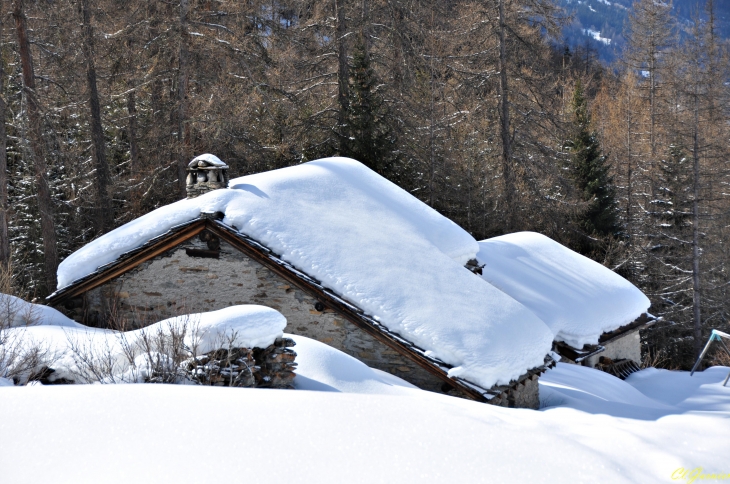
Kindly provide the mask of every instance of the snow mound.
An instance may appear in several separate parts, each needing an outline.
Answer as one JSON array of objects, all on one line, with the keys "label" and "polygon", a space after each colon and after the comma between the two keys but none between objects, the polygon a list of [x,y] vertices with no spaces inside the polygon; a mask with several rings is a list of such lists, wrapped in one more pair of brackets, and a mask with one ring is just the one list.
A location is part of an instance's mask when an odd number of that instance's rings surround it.
[{"label": "snow mound", "polygon": [[722,412],[730,417],[730,385],[722,386],[723,381],[730,371],[730,368],[722,366],[714,366],[693,374],[683,371],[675,371],[653,368],[648,368],[629,376],[626,381],[638,390],[655,400],[675,407],[685,412]]},{"label": "snow mound", "polygon": [[586,344],[596,344],[601,334],[632,322],[649,309],[650,301],[638,288],[611,270],[567,248],[543,235],[530,232],[521,232],[493,238],[479,242],[480,249],[476,259],[484,265],[482,277],[487,281],[527,307],[551,328],[556,339],[578,348]]},{"label": "snow mound", "polygon": [[455,224],[415,198],[354,160],[343,158],[330,158],[231,180],[229,189],[216,190],[193,199],[179,201],[149,213],[101,237],[70,256],[59,267],[59,289],[177,225],[194,219],[204,212],[223,212],[224,223],[261,242],[300,270],[312,276],[374,317],[386,327],[453,367],[448,374],[453,377],[462,377],[484,387],[508,383],[529,369],[541,365],[554,337],[544,323],[519,303],[464,269],[463,264],[475,256],[479,246],[471,236]]},{"label": "snow mound", "polygon": [[0,328],[15,327],[23,327],[33,325],[48,325],[70,327],[83,327],[83,326],[67,317],[58,311],[48,306],[33,304],[11,295],[0,293]]},{"label": "snow mound", "polygon": [[[168,385],[62,385],[0,388],[0,467],[4,481],[13,483],[64,482],[239,482],[244,475],[251,482],[346,483],[396,482],[401,483],[494,482],[493,476],[508,476],[507,482],[534,483],[579,482],[623,483],[632,482],[670,482],[677,469],[702,467],[706,473],[726,473],[730,446],[727,417],[703,415],[672,415],[654,420],[620,418],[561,407],[538,411],[503,408],[419,390],[400,395],[390,395]],[[284,445],[293,451],[286,452],[286,465],[282,465],[282,452],[272,452]]]},{"label": "snow mound", "polygon": [[602,371],[577,365],[558,363],[556,367],[543,374],[539,379],[541,407],[546,408],[568,407],[592,414],[603,414],[641,420],[655,420],[669,415],[688,414],[698,414],[730,417],[730,387],[723,387],[722,384],[730,368],[724,367],[712,367],[691,376],[689,372],[648,368],[632,374],[624,381]]},{"label": "snow mound", "polygon": [[237,305],[210,312],[178,316],[164,320],[142,329],[130,332],[135,337],[143,332],[152,333],[159,331],[166,331],[170,328],[187,328],[185,343],[191,349],[195,348],[197,354],[206,353],[221,348],[265,348],[274,343],[275,339],[282,336],[286,323],[286,318],[280,313],[272,308],[256,305]]},{"label": "snow mound", "polygon": [[[19,342],[25,349],[44,348],[49,356],[48,364],[54,371],[51,381],[62,378],[79,383],[89,383],[94,381],[84,369],[83,361],[111,362],[114,367],[114,375],[106,375],[102,382],[144,382],[144,369],[153,366],[148,359],[167,358],[164,354],[150,354],[142,342],[143,338],[154,341],[160,335],[170,335],[173,329],[179,334],[186,332],[185,345],[199,355],[216,349],[232,347],[266,348],[278,337],[284,336],[295,340],[298,365],[294,382],[296,390],[373,394],[403,394],[423,391],[396,376],[369,367],[360,361],[330,346],[302,336],[281,333],[287,322],[279,312],[267,307],[251,305],[230,307],[216,312],[180,316],[161,321],[143,329],[122,333],[80,325],[72,327],[50,324],[6,330],[10,340]],[[12,379],[0,378],[0,386],[13,386]]]},{"label": "snow mound", "polygon": [[332,347],[312,339],[301,336],[286,334],[296,342],[297,361],[298,365],[294,385],[297,390],[325,391],[351,393],[392,394],[404,394],[410,391],[422,392],[422,390],[395,376],[369,367],[360,361]]},{"label": "snow mound", "polygon": [[543,374],[539,379],[541,407],[545,408],[558,406],[568,407],[595,414],[609,414],[614,416],[647,420],[658,418],[665,415],[679,413],[676,408],[648,397],[628,383],[605,372],[591,368],[559,362],[556,367]]},{"label": "snow mound", "polygon": [[285,317],[275,310],[267,307],[254,305],[241,305],[210,312],[185,315],[167,319],[138,330],[123,332],[87,327],[76,323],[76,326],[56,325],[54,321],[47,321],[40,325],[3,330],[12,341],[20,341],[24,349],[42,348],[48,356],[48,366],[55,370],[50,380],[65,379],[80,383],[96,382],[100,374],[88,370],[88,362],[96,362],[97,366],[104,369],[105,382],[131,382],[139,380],[139,368],[145,368],[145,359],[154,356],[161,337],[168,338],[173,334],[184,335],[183,344],[197,356],[217,349],[238,347],[253,348],[264,348],[274,343],[275,339],[282,336],[286,323]]}]

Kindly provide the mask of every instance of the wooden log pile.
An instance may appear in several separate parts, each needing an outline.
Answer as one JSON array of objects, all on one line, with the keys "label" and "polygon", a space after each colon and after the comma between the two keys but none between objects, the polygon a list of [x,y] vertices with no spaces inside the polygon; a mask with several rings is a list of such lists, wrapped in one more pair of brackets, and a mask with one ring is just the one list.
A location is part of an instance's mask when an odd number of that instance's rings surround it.
[{"label": "wooden log pile", "polygon": [[296,344],[291,338],[277,338],[273,344],[266,348],[241,348],[219,349],[188,360],[183,365],[188,378],[203,385],[293,389],[294,372],[297,365],[295,361],[296,353],[289,348]]},{"label": "wooden log pile", "polygon": [[264,349],[254,348],[254,357],[260,368],[260,370],[257,375],[257,382],[256,386],[260,387],[275,388],[293,388],[294,372],[298,363],[295,362],[296,354],[291,348],[296,344],[291,338],[278,338],[274,344]]}]

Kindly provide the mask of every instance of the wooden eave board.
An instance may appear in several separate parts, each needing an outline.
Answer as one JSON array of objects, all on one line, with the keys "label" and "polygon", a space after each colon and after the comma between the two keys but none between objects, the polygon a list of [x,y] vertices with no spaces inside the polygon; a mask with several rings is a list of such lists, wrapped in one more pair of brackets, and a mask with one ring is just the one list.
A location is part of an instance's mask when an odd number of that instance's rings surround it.
[{"label": "wooden eave board", "polygon": [[553,346],[559,354],[577,363],[604,351],[605,347],[601,345],[586,345],[581,349],[577,349],[566,343],[554,341]]},{"label": "wooden eave board", "polygon": [[52,294],[46,298],[47,304],[55,306],[60,304],[67,300],[99,286],[133,269],[143,263],[169,250],[200,233],[205,229],[206,219],[196,219],[190,222],[174,227],[169,231],[162,235],[152,239],[142,246],[134,250],[121,255],[117,260],[100,267],[93,273]]},{"label": "wooden eave board", "polygon": [[[605,345],[629,335],[634,332],[653,325],[657,320],[651,317],[646,313],[644,313],[632,322],[617,329],[609,332],[604,333],[600,336],[598,345],[585,345],[581,350],[571,346],[564,342],[555,341],[553,344],[561,355],[577,362],[599,353],[605,349]],[[588,346],[597,346],[597,348],[585,348]]]},{"label": "wooden eave board", "polygon": [[652,325],[658,320],[650,316],[646,313],[644,313],[636,319],[636,320],[613,331],[603,333],[599,339],[599,344],[603,345],[624,337],[633,332],[643,329]]}]

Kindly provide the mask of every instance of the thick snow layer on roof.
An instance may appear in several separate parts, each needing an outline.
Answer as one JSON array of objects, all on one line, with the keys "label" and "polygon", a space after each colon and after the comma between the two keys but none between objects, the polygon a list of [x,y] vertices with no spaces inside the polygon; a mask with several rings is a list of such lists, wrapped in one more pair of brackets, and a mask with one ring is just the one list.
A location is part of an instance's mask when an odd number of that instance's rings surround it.
[{"label": "thick snow layer on roof", "polygon": [[343,158],[329,158],[284,169],[233,179],[228,190],[215,190],[197,198],[176,202],[137,219],[99,238],[67,258],[59,268],[59,289],[176,225],[194,219],[202,212],[224,212],[224,223],[259,241],[299,269],[315,278],[379,320],[383,325],[454,367],[449,374],[454,377],[462,377],[487,388],[495,384],[506,384],[529,369],[542,364],[553,337],[546,325],[523,306],[462,267],[479,250],[476,241],[454,223],[356,161]]},{"label": "thick snow layer on roof", "polygon": [[543,235],[530,232],[521,232],[493,238],[479,242],[480,250],[477,258],[480,264],[485,264],[482,277],[487,281],[527,307],[550,327],[556,339],[579,348],[586,344],[596,344],[601,334],[632,322],[649,309],[650,301],[638,288],[611,270],[567,248]]},{"label": "thick snow layer on roof", "polygon": [[67,317],[58,311],[48,306],[33,304],[11,295],[0,293],[0,328],[15,327],[23,327],[31,325],[49,325],[69,327],[83,327],[83,326]]},{"label": "thick snow layer on roof", "polygon": [[[309,232],[325,233],[325,243],[340,236],[359,236],[361,244],[370,243],[379,238],[391,238],[410,231],[410,238],[421,237],[462,265],[475,256],[479,245],[471,236],[457,225],[403,190],[354,160],[343,158],[330,158],[283,169],[232,179],[228,190],[216,190],[196,198],[178,201],[138,218],[91,242],[62,261],[58,270],[58,290],[92,273],[99,267],[116,260],[121,255],[136,248],[173,227],[195,219],[203,212],[224,212],[228,224],[238,222],[237,228],[248,235],[255,233],[256,226],[271,222],[264,217],[292,213],[287,219],[289,226],[276,225],[282,239],[288,235],[299,237]],[[252,213],[251,207],[267,209],[260,214]],[[399,229],[392,236],[388,233],[391,228]],[[301,251],[308,248],[308,244],[302,243]]]}]

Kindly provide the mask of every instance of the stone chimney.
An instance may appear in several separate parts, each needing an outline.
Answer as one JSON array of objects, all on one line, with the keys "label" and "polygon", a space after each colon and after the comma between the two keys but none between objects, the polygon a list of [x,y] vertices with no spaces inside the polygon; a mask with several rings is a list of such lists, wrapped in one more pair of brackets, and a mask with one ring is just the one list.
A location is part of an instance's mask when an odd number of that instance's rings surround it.
[{"label": "stone chimney", "polygon": [[212,190],[228,187],[229,180],[228,171],[228,166],[217,157],[211,154],[203,154],[193,159],[188,166],[186,184],[187,198],[194,198]]}]

